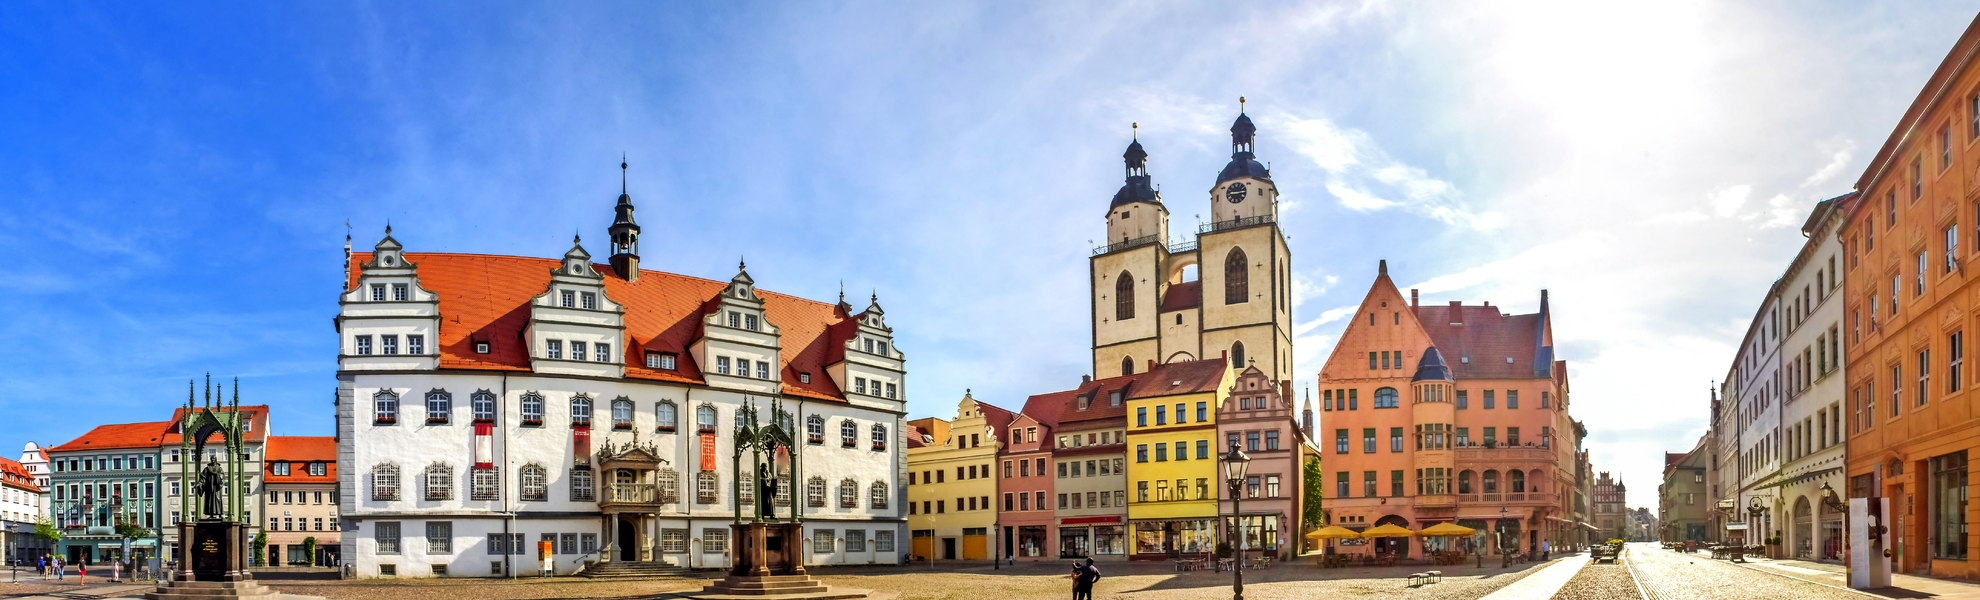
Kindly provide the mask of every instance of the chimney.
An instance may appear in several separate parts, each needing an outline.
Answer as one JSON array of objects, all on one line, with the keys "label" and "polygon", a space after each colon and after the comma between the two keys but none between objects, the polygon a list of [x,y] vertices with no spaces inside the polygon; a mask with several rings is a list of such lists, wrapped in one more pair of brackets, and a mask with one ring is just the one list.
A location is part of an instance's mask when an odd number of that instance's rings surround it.
[{"label": "chimney", "polygon": [[1412,308],[1419,307],[1419,293],[1418,289],[1413,288],[1410,290],[1411,300],[1410,304]]},{"label": "chimney", "polygon": [[1082,384],[1086,384],[1091,383],[1093,377],[1089,374],[1087,375],[1082,375]]},{"label": "chimney", "polygon": [[1150,371],[1154,370],[1157,364],[1154,359],[1147,359],[1148,370]]},{"label": "chimney", "polygon": [[1449,324],[1453,326],[1459,326],[1463,324],[1463,319],[1461,309],[1461,302],[1453,300],[1449,304]]}]

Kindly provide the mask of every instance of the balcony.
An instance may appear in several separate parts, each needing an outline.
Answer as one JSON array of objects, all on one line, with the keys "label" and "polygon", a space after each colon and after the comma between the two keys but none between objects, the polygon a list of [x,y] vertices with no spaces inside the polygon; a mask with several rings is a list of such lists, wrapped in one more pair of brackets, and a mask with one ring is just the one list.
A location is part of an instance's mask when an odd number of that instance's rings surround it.
[{"label": "balcony", "polygon": [[1415,504],[1420,507],[1431,508],[1456,506],[1458,502],[1458,496],[1449,494],[1438,494],[1434,495],[1421,495],[1416,498]]},{"label": "balcony", "polygon": [[1269,215],[1258,216],[1204,224],[1199,226],[1198,233],[1203,234],[1238,229],[1271,223],[1275,220]]},{"label": "balcony", "polygon": [[1097,256],[1144,246],[1159,244],[1159,239],[1154,234],[1097,247],[1093,249],[1092,255]]},{"label": "balcony", "polygon": [[[1554,494],[1537,492],[1513,493],[1460,494],[1456,497],[1459,502],[1467,504],[1478,504],[1529,505],[1553,505],[1556,498]],[[1419,505],[1424,503],[1419,500]]]},{"label": "balcony", "polygon": [[1172,254],[1178,254],[1196,251],[1200,243],[1196,240],[1190,240],[1170,245],[1168,250]]},{"label": "balcony", "polygon": [[1543,446],[1530,446],[1486,448],[1480,446],[1462,447],[1455,450],[1457,462],[1478,462],[1491,461],[1496,462],[1519,461],[1551,462],[1555,459],[1554,449]]},{"label": "balcony", "polygon": [[609,485],[607,502],[620,503],[654,503],[656,496],[656,488],[654,484],[636,483],[618,483]]}]

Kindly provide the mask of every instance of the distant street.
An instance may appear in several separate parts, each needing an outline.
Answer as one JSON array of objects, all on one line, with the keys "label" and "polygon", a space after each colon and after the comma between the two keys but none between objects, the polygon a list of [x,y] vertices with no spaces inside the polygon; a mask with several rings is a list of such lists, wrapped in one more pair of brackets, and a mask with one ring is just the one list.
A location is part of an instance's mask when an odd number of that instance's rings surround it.
[{"label": "distant street", "polygon": [[[1842,599],[1863,598],[1860,594],[1738,566],[1722,560],[1711,560],[1707,553],[1687,554],[1666,550],[1653,543],[1633,543],[1624,554],[1630,570],[1652,600],[1673,600],[1681,598],[1750,599]],[[1628,594],[1608,597],[1621,598],[1639,597],[1633,589]],[[1590,571],[1604,565],[1589,565]]]}]

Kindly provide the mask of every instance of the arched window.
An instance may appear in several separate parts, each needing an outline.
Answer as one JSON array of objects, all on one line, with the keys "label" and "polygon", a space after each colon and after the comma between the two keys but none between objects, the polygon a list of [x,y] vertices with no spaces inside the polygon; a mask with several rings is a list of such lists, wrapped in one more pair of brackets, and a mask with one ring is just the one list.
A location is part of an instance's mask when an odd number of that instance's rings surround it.
[{"label": "arched window", "polygon": [[387,501],[399,499],[400,485],[399,470],[396,465],[389,463],[375,465],[372,474],[373,501]]},{"label": "arched window", "polygon": [[1121,368],[1121,375],[1125,376],[1134,374],[1134,365],[1132,357],[1129,356],[1122,359]]},{"label": "arched window", "polygon": [[1490,494],[1498,493],[1499,473],[1495,470],[1488,470],[1483,473],[1483,493]]},{"label": "arched window", "polygon": [[1374,408],[1398,408],[1399,404],[1399,394],[1396,389],[1389,387],[1383,387],[1375,391]]},{"label": "arched window", "polygon": [[1135,301],[1134,278],[1130,273],[1124,271],[1117,276],[1115,295],[1116,295],[1116,320],[1127,320],[1135,317]]},{"label": "arched window", "polygon": [[447,392],[437,388],[426,393],[426,422],[430,424],[446,424],[449,420],[451,412],[451,395]]},{"label": "arched window", "polygon": [[595,500],[595,491],[594,472],[588,467],[576,467],[570,473],[570,500],[576,502],[589,502]]},{"label": "arched window", "polygon": [[591,422],[593,402],[588,396],[581,394],[572,397],[570,406],[572,425],[589,426]]},{"label": "arched window", "polygon": [[870,508],[877,509],[886,509],[889,505],[888,485],[884,482],[877,481],[870,485],[869,502]]},{"label": "arched window", "polygon": [[839,485],[838,494],[839,508],[857,508],[857,498],[858,486],[856,481],[850,478],[845,478]]},{"label": "arched window", "polygon": [[807,434],[808,442],[812,444],[822,444],[824,437],[824,421],[823,417],[814,414],[807,417]]},{"label": "arched window", "polygon": [[1245,364],[1245,348],[1241,341],[1233,342],[1230,353],[1232,368],[1243,368]]},{"label": "arched window", "polygon": [[626,397],[620,397],[612,401],[613,429],[628,430],[633,427],[634,415],[634,403]]},{"label": "arched window", "polygon": [[495,396],[487,390],[479,390],[471,396],[471,408],[475,422],[493,422],[495,415]]},{"label": "arched window", "polygon": [[1539,493],[1543,491],[1541,484],[1544,478],[1541,470],[1533,470],[1527,478],[1528,484],[1528,492]]},{"label": "arched window", "polygon": [[1526,490],[1526,479],[1524,471],[1512,470],[1508,472],[1510,483],[1512,493],[1524,493]]},{"label": "arched window", "polygon": [[700,433],[711,433],[715,431],[717,426],[717,413],[715,408],[711,405],[703,404],[697,408],[697,428]]},{"label": "arched window", "polygon": [[452,467],[442,463],[436,463],[426,468],[423,479],[424,495],[425,500],[449,500],[453,497],[451,487],[453,472]]},{"label": "arched window", "polygon": [[399,395],[391,391],[387,390],[378,392],[374,395],[375,417],[375,422],[381,424],[388,424],[395,423],[398,415],[399,407]]},{"label": "arched window", "polygon": [[870,435],[871,439],[871,449],[875,451],[884,451],[888,444],[888,428],[884,425],[876,424],[871,427]]},{"label": "arched window", "polygon": [[664,400],[657,403],[655,413],[657,425],[656,430],[662,432],[672,432],[676,431],[677,406],[671,401]]},{"label": "arched window", "polygon": [[522,418],[525,425],[541,425],[543,420],[544,406],[544,398],[538,394],[531,392],[523,395],[520,404]]},{"label": "arched window", "polygon": [[1469,494],[1474,493],[1473,488],[1474,472],[1470,470],[1464,470],[1459,475],[1459,488],[1458,493],[1463,494]]},{"label": "arched window", "polygon": [[1245,253],[1239,248],[1234,247],[1227,256],[1224,275],[1225,291],[1225,304],[1231,304],[1244,303],[1248,301],[1248,263]]},{"label": "arched window", "polygon": [[808,479],[806,489],[807,507],[820,508],[825,507],[826,497],[826,483],[823,477],[815,476]]},{"label": "arched window", "polygon": [[671,468],[662,468],[655,472],[656,503],[677,503],[679,498],[679,477],[678,472]]},{"label": "arched window", "polygon": [[520,499],[526,501],[547,501],[547,472],[545,468],[536,464],[526,464],[519,469]]},{"label": "arched window", "polygon": [[842,446],[848,448],[856,447],[857,443],[857,425],[855,421],[851,419],[846,419],[842,421],[841,430]]}]

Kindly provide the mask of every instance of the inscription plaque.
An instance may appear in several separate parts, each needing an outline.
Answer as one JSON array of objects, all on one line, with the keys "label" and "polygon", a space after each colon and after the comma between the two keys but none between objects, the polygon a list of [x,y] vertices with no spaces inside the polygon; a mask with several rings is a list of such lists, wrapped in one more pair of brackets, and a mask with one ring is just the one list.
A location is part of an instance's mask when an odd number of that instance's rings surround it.
[{"label": "inscription plaque", "polygon": [[228,536],[230,528],[228,523],[197,523],[194,527],[194,535],[191,560],[195,578],[204,581],[223,581],[229,569],[229,543]]}]

